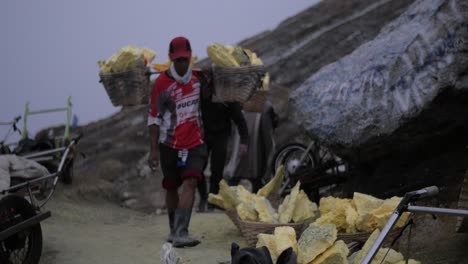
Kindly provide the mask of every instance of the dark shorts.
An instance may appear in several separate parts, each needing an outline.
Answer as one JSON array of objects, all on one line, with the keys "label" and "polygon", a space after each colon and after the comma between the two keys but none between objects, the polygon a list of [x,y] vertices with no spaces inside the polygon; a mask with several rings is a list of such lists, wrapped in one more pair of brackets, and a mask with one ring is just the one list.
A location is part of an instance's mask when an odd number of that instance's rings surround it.
[{"label": "dark shorts", "polygon": [[161,169],[164,175],[162,185],[165,190],[173,190],[181,186],[183,181],[188,178],[194,178],[198,180],[202,180],[203,170],[207,157],[207,149],[205,144],[200,145],[188,150],[188,156],[184,166],[178,166],[178,161],[180,161],[178,155],[179,150],[167,146],[163,144],[159,144]]}]

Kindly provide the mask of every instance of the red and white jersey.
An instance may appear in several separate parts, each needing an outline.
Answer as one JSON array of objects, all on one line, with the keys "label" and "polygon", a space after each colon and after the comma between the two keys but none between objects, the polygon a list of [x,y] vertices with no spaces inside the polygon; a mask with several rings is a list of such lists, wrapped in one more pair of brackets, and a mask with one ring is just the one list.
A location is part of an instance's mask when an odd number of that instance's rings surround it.
[{"label": "red and white jersey", "polygon": [[157,124],[160,128],[160,142],[172,148],[179,149],[190,149],[203,143],[203,128],[201,119],[200,104],[200,82],[194,73],[192,73],[192,79],[186,84],[178,83],[164,72],[159,75],[155,82],[152,92],[150,106],[149,110],[148,125]]}]

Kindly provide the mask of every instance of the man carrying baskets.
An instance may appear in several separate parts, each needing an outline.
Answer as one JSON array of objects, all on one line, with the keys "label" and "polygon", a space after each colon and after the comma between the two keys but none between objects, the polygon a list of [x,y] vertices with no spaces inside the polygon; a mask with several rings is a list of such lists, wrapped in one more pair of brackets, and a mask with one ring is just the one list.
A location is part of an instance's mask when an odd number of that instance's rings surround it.
[{"label": "man carrying baskets", "polygon": [[[168,211],[170,230],[170,234],[167,240],[177,247],[189,247],[196,246],[201,241],[190,236],[188,231],[197,184],[202,178],[202,173],[207,157],[207,150],[204,140],[200,108],[200,96],[203,89],[201,83],[205,79],[203,74],[192,70],[190,63],[192,54],[189,40],[184,37],[176,37],[169,43],[169,57],[172,63],[169,69],[159,75],[155,82],[152,92],[148,120],[150,143],[149,165],[153,170],[157,168],[160,162],[164,178],[162,182],[163,187],[166,191],[166,204]],[[182,187],[182,193],[178,194],[178,187]]]},{"label": "man carrying baskets", "polygon": [[[227,146],[231,133],[231,122],[234,122],[238,130],[240,136],[239,155],[245,155],[248,150],[248,140],[249,140],[247,124],[243,114],[241,105],[236,102],[228,102],[222,103],[212,102],[210,97],[202,101],[201,110],[202,108],[204,130],[205,134],[205,140],[210,156],[210,169],[211,173],[209,187],[209,193],[218,194],[219,190],[219,184],[222,179],[227,155]],[[208,195],[207,184],[204,177],[198,184],[198,189],[200,196],[200,201],[198,207],[198,212],[204,212],[207,205],[209,211],[211,211],[216,207],[211,204],[207,204]]]}]

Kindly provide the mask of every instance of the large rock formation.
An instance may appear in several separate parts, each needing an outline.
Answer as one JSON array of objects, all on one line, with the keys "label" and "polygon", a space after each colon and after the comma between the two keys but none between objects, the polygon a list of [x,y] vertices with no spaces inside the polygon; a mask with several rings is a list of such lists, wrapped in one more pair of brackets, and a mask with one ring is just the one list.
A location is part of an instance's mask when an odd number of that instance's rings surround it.
[{"label": "large rock formation", "polygon": [[254,50],[263,60],[271,77],[271,91],[270,98],[273,102],[275,109],[281,118],[280,126],[276,134],[277,143],[281,145],[292,140],[297,136],[302,137],[303,132],[296,124],[289,119],[287,98],[290,92],[299,86],[311,75],[327,64],[332,63],[348,54],[365,42],[372,40],[384,26],[401,15],[414,0],[327,0],[323,1],[282,22],[273,31],[267,31],[240,42],[239,45]]},{"label": "large rock formation", "polygon": [[[361,46],[349,55],[323,68],[302,84],[290,97],[296,118],[312,136],[352,159],[368,160],[377,158],[381,155],[393,151],[397,145],[413,148],[412,144],[424,144],[439,133],[447,133],[449,128],[455,128],[467,124],[468,116],[461,111],[468,113],[468,106],[462,98],[468,96],[468,4],[461,0],[423,0],[415,3],[411,8],[395,21],[385,27],[375,39]],[[422,122],[417,118],[423,113],[428,117]]]}]

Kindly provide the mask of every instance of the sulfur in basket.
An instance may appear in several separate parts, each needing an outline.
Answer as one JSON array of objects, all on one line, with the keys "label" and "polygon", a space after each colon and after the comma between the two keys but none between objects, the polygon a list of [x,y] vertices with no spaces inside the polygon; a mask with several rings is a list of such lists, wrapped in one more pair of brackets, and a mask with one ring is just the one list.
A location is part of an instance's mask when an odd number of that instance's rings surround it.
[{"label": "sulfur in basket", "polygon": [[143,62],[129,71],[105,74],[99,73],[100,79],[111,101],[114,106],[130,106],[148,104],[150,92],[150,79],[148,74],[148,69]]},{"label": "sulfur in basket", "polygon": [[255,247],[258,240],[258,234],[262,233],[265,234],[273,234],[276,227],[284,226],[288,226],[294,228],[296,232],[296,237],[299,238],[304,228],[304,223],[294,223],[282,224],[255,222],[239,220],[239,226],[241,230],[242,236],[246,239],[249,246]]},{"label": "sulfur in basket", "polygon": [[[353,242],[360,242],[365,243],[368,239],[372,233],[373,232],[357,232],[355,233],[338,233],[337,236],[337,240],[342,240],[347,244],[349,244]],[[397,237],[403,229],[401,228],[393,228],[388,234],[387,239],[384,243],[390,243],[394,240],[393,239]]]},{"label": "sulfur in basket", "polygon": [[230,208],[232,209],[227,209],[224,211],[225,213],[228,217],[239,230],[240,230],[240,226],[239,223],[240,219],[237,212],[235,208]]},{"label": "sulfur in basket", "polygon": [[230,67],[225,67],[213,66],[213,83],[214,87],[213,102],[240,102],[242,103],[247,101],[254,95],[255,91],[262,87],[262,79],[266,73],[263,65],[250,65],[252,66]]}]

